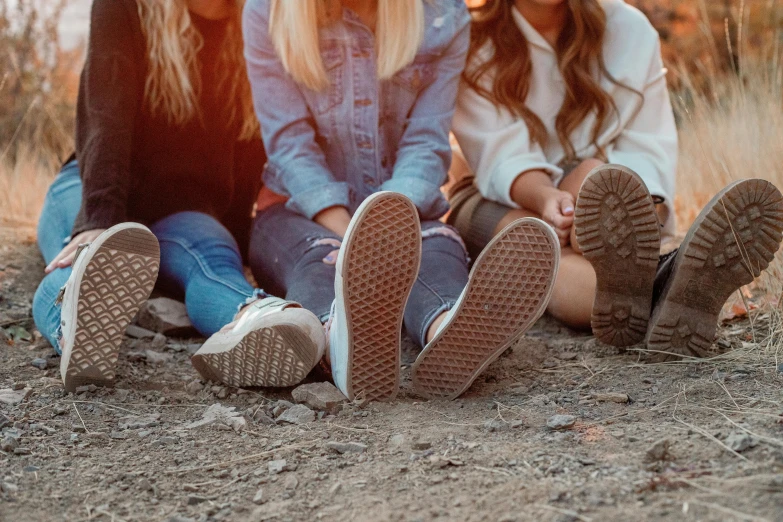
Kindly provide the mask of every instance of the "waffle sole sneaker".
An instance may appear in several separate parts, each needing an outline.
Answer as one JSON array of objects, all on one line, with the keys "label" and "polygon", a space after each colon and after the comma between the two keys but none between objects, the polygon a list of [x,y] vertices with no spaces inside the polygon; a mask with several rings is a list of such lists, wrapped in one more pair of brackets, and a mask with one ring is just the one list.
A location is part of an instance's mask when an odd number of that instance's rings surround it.
[{"label": "waffle sole sneaker", "polygon": [[551,297],[559,265],[560,253],[559,241],[553,229],[540,219],[524,218],[511,223],[490,242],[478,258],[471,270],[468,283],[456,304],[442,324],[437,334],[418,357],[413,367],[413,386],[417,393],[428,398],[455,399],[470,387],[476,378],[508,348],[512,346],[544,313]]},{"label": "waffle sole sneaker", "polygon": [[403,195],[391,192],[378,192],[367,198],[357,210],[348,228],[339,253],[336,268],[335,292],[336,296],[332,323],[330,327],[330,359],[335,385],[350,399],[360,399],[364,401],[393,399],[399,391],[402,324],[404,309],[420,269],[422,238],[418,213],[412,202]]},{"label": "waffle sole sneaker", "polygon": [[646,340],[647,348],[654,353],[653,359],[667,359],[708,355],[713,342],[721,309],[732,293],[744,285],[751,283],[772,261],[783,238],[783,194],[767,180],[752,179],[735,182],[716,195],[698,216],[677,252],[672,270],[654,310]]},{"label": "waffle sole sneaker", "polygon": [[596,168],[588,176],[580,189],[576,204],[575,229],[578,244],[584,256],[592,265],[596,273],[597,285],[591,320],[593,335],[605,344],[621,347],[633,346],[644,340],[650,318],[654,283],[659,259],[661,245],[660,228],[654,202],[645,184],[636,173],[625,167],[610,164]]},{"label": "waffle sole sneaker", "polygon": [[80,386],[91,384],[106,385],[113,383],[119,348],[128,325],[152,291],[157,278],[160,261],[159,245],[155,236],[144,226],[134,223],[123,223],[106,230],[79,254],[73,264],[73,270],[62,295],[61,373],[66,391],[73,392]]},{"label": "waffle sole sneaker", "polygon": [[265,298],[258,303],[258,313],[254,313],[253,304],[246,312],[247,322],[240,320],[235,327],[213,334],[191,359],[193,366],[205,380],[222,383],[234,387],[289,387],[300,383],[319,362],[324,353],[326,342],[322,324],[315,315],[296,304],[276,298]]}]

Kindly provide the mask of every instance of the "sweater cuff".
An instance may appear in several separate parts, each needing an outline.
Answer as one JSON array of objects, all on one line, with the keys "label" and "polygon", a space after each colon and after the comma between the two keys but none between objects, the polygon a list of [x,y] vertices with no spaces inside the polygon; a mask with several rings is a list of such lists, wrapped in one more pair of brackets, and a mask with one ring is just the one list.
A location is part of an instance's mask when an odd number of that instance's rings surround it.
[{"label": "sweater cuff", "polygon": [[512,200],[511,191],[513,184],[520,175],[526,172],[534,170],[540,170],[548,173],[552,179],[553,185],[558,186],[563,177],[563,170],[558,167],[542,161],[533,160],[528,156],[523,155],[510,158],[499,165],[491,176],[486,198],[513,208],[519,208],[519,205]]},{"label": "sweater cuff", "polygon": [[409,176],[395,172],[394,176],[381,185],[380,190],[396,192],[405,196],[411,200],[419,212],[421,219],[426,221],[439,219],[449,210],[449,206],[439,186],[419,177]]},{"label": "sweater cuff", "polygon": [[322,211],[334,207],[350,208],[349,188],[346,182],[331,182],[325,185],[321,185],[292,195],[286,204],[286,208],[292,211],[300,214],[312,220],[318,214]]}]

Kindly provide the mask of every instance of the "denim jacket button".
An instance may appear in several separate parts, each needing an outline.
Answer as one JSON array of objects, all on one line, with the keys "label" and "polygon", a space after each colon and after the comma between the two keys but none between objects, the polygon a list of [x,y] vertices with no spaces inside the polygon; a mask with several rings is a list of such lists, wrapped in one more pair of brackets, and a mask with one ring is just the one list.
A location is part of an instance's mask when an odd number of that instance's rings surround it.
[{"label": "denim jacket button", "polygon": [[363,182],[366,186],[370,186],[374,187],[375,185],[375,181],[373,177],[368,175],[364,175],[363,178]]}]

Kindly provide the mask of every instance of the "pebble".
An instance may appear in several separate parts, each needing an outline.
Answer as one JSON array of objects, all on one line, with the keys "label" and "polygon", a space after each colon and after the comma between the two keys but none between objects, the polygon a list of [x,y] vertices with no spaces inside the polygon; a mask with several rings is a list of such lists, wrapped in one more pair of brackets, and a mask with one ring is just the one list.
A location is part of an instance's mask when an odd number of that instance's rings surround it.
[{"label": "pebble", "polygon": [[297,404],[288,409],[278,417],[278,421],[281,422],[293,424],[304,424],[312,422],[315,420],[315,412],[314,412],[306,406],[301,404]]},{"label": "pebble", "polygon": [[75,433],[86,433],[86,427],[82,424],[73,424],[71,428],[71,431]]},{"label": "pebble", "polygon": [[778,365],[777,369],[779,373],[783,373],[783,363],[782,363]]},{"label": "pebble", "polygon": [[21,390],[25,388],[25,383],[23,382],[14,382],[11,386],[11,390],[16,391]]},{"label": "pebble", "polygon": [[[163,353],[148,349],[144,353],[147,363],[155,365],[162,365],[171,360],[172,356],[168,354]],[[155,346],[154,342],[152,346]],[[163,346],[159,346],[160,349]],[[165,347],[165,341],[164,344]]]},{"label": "pebble", "polygon": [[149,299],[139,310],[137,321],[138,325],[151,331],[177,338],[187,338],[194,330],[193,326],[188,316],[186,306],[181,302],[165,297]]},{"label": "pebble", "polygon": [[9,436],[5,436],[0,443],[0,450],[7,452],[11,452],[18,448],[19,444],[16,438]]},{"label": "pebble", "polygon": [[158,446],[169,445],[177,443],[178,439],[178,438],[171,436],[164,436],[159,438],[152,443],[154,446]]},{"label": "pebble", "polygon": [[157,412],[152,414],[140,415],[133,415],[125,416],[119,419],[118,426],[119,430],[132,430],[146,428],[155,427],[160,425],[160,419],[161,415]]},{"label": "pebble", "polygon": [[5,414],[0,413],[0,429],[13,425],[10,419],[4,415]]},{"label": "pebble", "polygon": [[418,451],[422,451],[430,449],[432,447],[432,443],[428,441],[417,441],[412,444],[413,449]]},{"label": "pebble", "polygon": [[266,500],[264,497],[263,492],[263,488],[259,488],[257,492],[255,494],[252,500],[255,504],[259,505],[263,504]]},{"label": "pebble", "polygon": [[402,446],[405,442],[406,438],[403,434],[395,434],[391,436],[389,440],[389,444],[393,446],[398,447]]},{"label": "pebble", "polygon": [[576,417],[569,415],[554,415],[547,420],[547,427],[551,430],[556,430],[567,429],[573,427],[576,422]]},{"label": "pebble", "polygon": [[276,425],[276,421],[270,417],[260,408],[252,415],[253,420],[258,423],[264,425],[269,425],[271,426]]},{"label": "pebble", "polygon": [[134,339],[151,339],[155,336],[155,332],[152,331],[134,324],[130,324],[126,330],[126,335]]},{"label": "pebble", "polygon": [[150,344],[153,348],[158,349],[163,349],[166,345],[168,340],[166,336],[160,333],[156,333],[153,338]]},{"label": "pebble", "polygon": [[29,448],[23,447],[18,447],[13,450],[13,454],[20,455],[27,455],[31,454],[31,450]]},{"label": "pebble", "polygon": [[23,468],[23,471],[28,473],[32,473],[36,472],[40,470],[40,468],[34,465],[30,465]]},{"label": "pebble", "polygon": [[141,490],[146,491],[154,491],[154,488],[147,478],[143,477],[138,481],[138,486]]},{"label": "pebble", "polygon": [[671,443],[671,439],[665,438],[655,442],[646,450],[645,457],[645,462],[656,462],[660,461],[673,460],[673,456],[670,451]]},{"label": "pebble", "polygon": [[185,388],[186,392],[191,395],[195,395],[202,391],[203,386],[199,380],[192,380]]},{"label": "pebble", "polygon": [[311,408],[318,410],[327,411],[334,414],[340,410],[347,399],[334,385],[328,382],[320,382],[301,385],[293,390],[292,396],[295,401],[305,404]]},{"label": "pebble", "polygon": [[189,495],[187,498],[187,504],[192,506],[193,505],[194,505],[200,504],[207,501],[208,499],[204,497],[196,495]]},{"label": "pebble", "polygon": [[75,391],[77,394],[82,393],[88,392],[90,393],[94,392],[98,389],[96,385],[92,384],[88,384],[90,385],[86,385],[77,387]]},{"label": "pebble", "polygon": [[599,402],[611,402],[623,404],[628,403],[630,400],[629,396],[625,393],[619,392],[610,392],[606,393],[593,393],[592,396],[593,399]]},{"label": "pebble", "polygon": [[109,436],[112,439],[119,440],[123,440],[127,439],[127,434],[119,431],[112,431]]},{"label": "pebble", "polygon": [[346,443],[337,442],[331,441],[333,442],[327,442],[326,446],[327,448],[340,454],[351,453],[362,453],[366,451],[367,445],[361,443],[355,442],[344,442]]},{"label": "pebble", "polygon": [[280,415],[293,406],[293,403],[283,400],[278,400],[274,405],[272,409],[272,413],[276,419]]},{"label": "pebble", "polygon": [[286,477],[283,484],[285,489],[289,491],[294,491],[298,487],[299,481],[295,475],[291,474]]},{"label": "pebble", "polygon": [[737,452],[742,452],[755,446],[759,443],[755,438],[748,434],[743,432],[733,432],[725,439],[724,443],[731,449]]},{"label": "pebble", "polygon": [[47,368],[47,360],[43,358],[36,358],[31,361],[31,365],[36,368],[40,370],[46,370]]},{"label": "pebble", "polygon": [[499,419],[492,419],[484,422],[484,427],[487,431],[492,432],[497,432],[506,430],[509,426],[508,423]]},{"label": "pebble", "polygon": [[270,474],[278,474],[284,471],[287,463],[285,459],[281,459],[279,460],[273,460],[268,463],[268,470]]}]

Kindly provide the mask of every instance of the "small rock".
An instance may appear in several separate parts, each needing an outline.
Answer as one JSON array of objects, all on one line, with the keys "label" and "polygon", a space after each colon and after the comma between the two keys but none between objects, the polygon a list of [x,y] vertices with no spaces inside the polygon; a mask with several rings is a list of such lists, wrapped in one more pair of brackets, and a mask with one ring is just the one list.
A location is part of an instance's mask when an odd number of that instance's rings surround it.
[{"label": "small rock", "polygon": [[285,479],[283,485],[286,490],[291,491],[295,490],[298,486],[299,482],[296,476],[290,473]]},{"label": "small rock", "polygon": [[126,330],[126,335],[131,338],[136,339],[151,339],[155,336],[155,332],[150,330],[146,329],[134,324],[129,324]]},{"label": "small rock", "polygon": [[164,436],[159,438],[153,442],[153,445],[158,446],[170,445],[174,444],[178,442],[178,438],[177,437],[169,436]]},{"label": "small rock", "polygon": [[561,360],[567,361],[574,360],[578,357],[578,354],[574,352],[561,352],[563,353],[555,354],[555,357]]},{"label": "small rock", "polygon": [[207,501],[208,499],[204,497],[196,495],[189,495],[187,498],[187,504],[192,506],[193,505],[197,505]]},{"label": "small rock", "polygon": [[112,431],[109,436],[112,439],[119,440],[123,440],[127,439],[127,434],[124,433],[119,431]]},{"label": "small rock", "polygon": [[88,384],[90,385],[85,385],[77,387],[75,391],[75,393],[79,394],[82,393],[92,393],[98,390],[97,386],[93,384]]},{"label": "small rock", "polygon": [[285,459],[281,459],[279,460],[273,460],[268,463],[268,470],[270,474],[278,474],[284,471],[287,463]]},{"label": "small rock", "polygon": [[11,389],[14,391],[16,391],[24,389],[26,385],[25,384],[24,382],[16,382],[11,385]]},{"label": "small rock", "polygon": [[168,341],[167,337],[164,334],[156,333],[153,338],[150,344],[153,348],[158,350],[163,349],[166,345]]},{"label": "small rock", "polygon": [[505,430],[509,427],[508,423],[499,419],[492,419],[485,422],[483,428],[490,432],[497,432]]},{"label": "small rock", "polygon": [[405,442],[406,438],[403,434],[395,434],[391,436],[389,440],[389,444],[393,446],[398,447],[402,446]]},{"label": "small rock", "polygon": [[82,424],[76,424],[74,423],[71,428],[71,431],[75,433],[86,433],[86,427]]},{"label": "small rock", "polygon": [[276,425],[276,421],[270,417],[260,408],[253,414],[253,420],[259,424],[263,425],[267,425],[271,426]]},{"label": "small rock", "polygon": [[5,414],[0,413],[0,430],[6,427],[8,427],[12,425],[12,423],[10,419],[4,415]]},{"label": "small rock", "polygon": [[157,413],[152,414],[138,415],[133,415],[125,416],[119,419],[118,428],[121,430],[130,430],[147,428],[159,426],[161,414]]},{"label": "small rock", "polygon": [[36,368],[40,370],[46,370],[47,368],[47,360],[43,358],[36,358],[31,361],[31,365]]},{"label": "small rock", "polygon": [[139,480],[138,485],[139,489],[143,491],[154,491],[154,487],[152,485],[146,477],[143,477]]},{"label": "small rock", "polygon": [[[4,482],[0,481],[0,492],[4,492],[8,494],[12,494],[18,492],[18,486],[9,482]],[[0,331],[2,331],[2,328],[0,328]]]},{"label": "small rock", "polygon": [[521,427],[523,427],[525,424],[523,420],[512,420],[509,425],[510,427],[515,429]]},{"label": "small rock", "polygon": [[315,419],[315,413],[310,409],[308,407],[301,404],[297,404],[288,409],[278,417],[278,421],[281,422],[293,424],[303,424],[313,422]]},{"label": "small rock", "polygon": [[777,369],[779,373],[783,373],[783,363],[782,363],[778,365]]},{"label": "small rock", "polygon": [[673,456],[670,451],[671,443],[671,439],[665,438],[655,442],[646,450],[645,457],[645,462],[653,462],[673,460]]},{"label": "small rock", "polygon": [[738,452],[742,452],[755,446],[759,443],[754,437],[744,432],[733,432],[725,439],[724,443],[732,450]]},{"label": "small rock", "polygon": [[274,405],[272,409],[272,413],[276,419],[280,415],[293,406],[293,403],[283,400],[278,400]]},{"label": "small rock", "polygon": [[0,441],[0,450],[7,452],[13,452],[19,445],[18,441],[15,437],[7,436]]},{"label": "small rock", "polygon": [[629,397],[626,393],[618,392],[610,392],[606,393],[595,393],[591,395],[593,399],[599,402],[612,402],[617,403],[624,404],[629,402]]},{"label": "small rock", "polygon": [[199,380],[192,380],[185,388],[186,392],[191,395],[195,395],[202,391],[203,386]]},{"label": "small rock", "polygon": [[327,442],[326,446],[327,448],[340,454],[351,453],[363,453],[368,447],[364,444],[356,442],[348,442],[344,443],[331,441],[333,442]]},{"label": "small rock", "polygon": [[330,487],[329,491],[329,495],[333,495],[337,493],[341,490],[342,486],[342,483],[338,482],[336,482]]},{"label": "small rock", "polygon": [[18,447],[13,450],[13,454],[20,455],[29,455],[31,454],[31,450],[29,448],[23,447]]},{"label": "small rock", "polygon": [[149,364],[158,365],[163,365],[171,360],[172,358],[171,354],[167,354],[148,349],[144,352],[146,360]]},{"label": "small rock", "polygon": [[221,388],[217,391],[216,396],[217,398],[223,400],[229,397],[229,390],[225,387],[219,387]]},{"label": "small rock", "polygon": [[301,385],[293,390],[292,395],[294,400],[300,403],[303,403],[313,409],[326,411],[331,413],[335,413],[341,409],[342,405],[347,399],[334,385],[328,382],[320,382]]},{"label": "small rock", "polygon": [[237,432],[243,431],[247,425],[246,419],[237,411],[235,407],[225,407],[218,403],[211,405],[203,414],[200,420],[190,423],[184,426],[185,429],[190,429],[197,428],[217,423],[231,427]]},{"label": "small rock", "polygon": [[183,303],[166,297],[161,297],[148,300],[140,309],[138,315],[137,324],[143,328],[171,337],[182,338],[186,338],[196,332],[188,316],[186,307]]},{"label": "small rock", "polygon": [[576,422],[576,418],[571,415],[554,415],[548,419],[547,423],[547,427],[551,430],[558,430],[567,429],[573,427]]},{"label": "small rock", "polygon": [[429,449],[432,447],[432,443],[428,441],[417,441],[412,444],[412,449],[416,450],[417,451],[424,451]]},{"label": "small rock", "polygon": [[264,497],[262,488],[259,488],[257,492],[255,494],[252,500],[255,504],[259,505],[263,504],[266,500]]},{"label": "small rock", "polygon": [[32,473],[39,471],[40,469],[39,467],[32,465],[30,465],[23,468],[23,472]]}]

